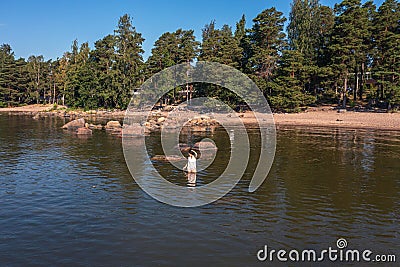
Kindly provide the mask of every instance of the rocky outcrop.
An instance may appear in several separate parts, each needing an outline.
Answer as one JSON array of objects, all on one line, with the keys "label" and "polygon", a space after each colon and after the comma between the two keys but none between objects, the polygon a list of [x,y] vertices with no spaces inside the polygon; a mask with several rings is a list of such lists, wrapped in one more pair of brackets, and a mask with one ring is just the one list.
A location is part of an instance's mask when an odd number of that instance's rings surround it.
[{"label": "rocky outcrop", "polygon": [[201,151],[210,150],[218,150],[217,146],[212,142],[210,141],[201,141],[203,142],[198,142],[194,144],[193,148]]},{"label": "rocky outcrop", "polygon": [[92,135],[92,131],[91,129],[84,127],[80,127],[82,128],[78,128],[76,132],[78,136],[79,135]]},{"label": "rocky outcrop", "polygon": [[107,131],[107,129],[118,129],[122,128],[122,127],[119,121],[108,121],[105,127]]},{"label": "rocky outcrop", "polygon": [[89,124],[88,127],[89,129],[94,130],[102,130],[103,128],[104,127],[100,124],[95,125],[93,124]]},{"label": "rocky outcrop", "polygon": [[176,118],[172,117],[165,117],[155,116],[151,118],[146,122],[144,124],[145,128],[145,132],[148,133],[161,130],[174,130],[178,129],[183,126],[183,127],[190,128],[191,131],[205,132],[206,131],[212,131],[220,124],[216,120],[211,118],[208,116],[203,115],[201,116],[195,117],[185,123],[179,123]]},{"label": "rocky outcrop", "polygon": [[178,126],[178,122],[175,119],[169,118],[167,119],[163,122],[162,127],[164,129],[176,129],[180,126]]},{"label": "rocky outcrop", "polygon": [[203,115],[201,116],[195,117],[187,122],[186,124],[187,128],[188,126],[192,132],[213,132],[215,129],[219,124],[216,119],[213,119],[208,116]]},{"label": "rocky outcrop", "polygon": [[188,125],[191,126],[217,126],[218,124],[217,120],[215,119],[213,119],[208,116],[203,115],[201,116],[195,117],[187,122]]},{"label": "rocky outcrop", "polygon": [[122,127],[119,121],[112,120],[114,121],[108,121],[105,127],[106,131],[112,135],[115,135],[121,137],[122,135]]},{"label": "rocky outcrop", "polygon": [[82,118],[81,118],[69,122],[62,126],[63,129],[74,131],[78,129],[79,128],[83,128],[85,125],[85,120]]},{"label": "rocky outcrop", "polygon": [[157,122],[153,120],[149,120],[149,121],[144,123],[145,129],[144,128],[145,133],[148,133],[156,131],[160,129],[161,128],[160,123],[157,123]]},{"label": "rocky outcrop", "polygon": [[161,117],[157,119],[157,123],[162,124],[164,121],[165,123],[166,118],[165,117]]},{"label": "rocky outcrop", "polygon": [[[216,120],[206,116],[198,116],[186,122],[182,121],[178,122],[177,117],[169,117],[159,116],[158,115],[152,117],[142,125],[138,123],[134,123],[130,125],[126,125],[122,126],[120,122],[116,120],[108,121],[105,126],[98,124],[85,123],[85,119],[82,118],[71,121],[61,127],[63,128],[78,133],[79,128],[84,128],[91,131],[105,129],[109,134],[121,137],[129,137],[142,136],[147,133],[155,132],[160,130],[173,131],[179,130],[182,126],[184,130],[191,132],[196,131],[209,131],[214,129],[218,123]],[[79,135],[88,135],[90,132],[83,129],[79,129]]]},{"label": "rocky outcrop", "polygon": [[205,158],[211,158],[214,156],[218,149],[216,145],[212,142],[208,141],[201,141],[203,142],[198,142],[194,144],[193,149],[200,152],[200,157],[204,159]]},{"label": "rocky outcrop", "polygon": [[174,129],[178,127],[177,124],[177,122],[173,119],[166,117],[160,117],[156,116],[156,117],[149,119],[148,121],[144,123],[145,129],[145,133],[149,133],[151,132],[158,131],[164,128],[165,129]]},{"label": "rocky outcrop", "polygon": [[138,123],[134,123],[129,125],[124,125],[122,129],[122,135],[125,137],[139,137],[144,135],[144,128]]}]

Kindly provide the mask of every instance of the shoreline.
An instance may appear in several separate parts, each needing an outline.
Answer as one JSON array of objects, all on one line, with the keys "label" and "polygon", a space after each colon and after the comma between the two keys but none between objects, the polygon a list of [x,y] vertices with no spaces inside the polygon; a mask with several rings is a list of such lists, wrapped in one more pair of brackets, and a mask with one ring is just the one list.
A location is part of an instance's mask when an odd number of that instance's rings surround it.
[{"label": "shoreline", "polygon": [[292,114],[274,114],[274,118],[276,126],[286,126],[319,127],[341,128],[354,129],[381,130],[388,131],[400,131],[400,113],[388,113],[366,112],[347,111],[347,112],[340,113],[335,110],[328,111],[315,111]]},{"label": "shoreline", "polygon": [[[299,127],[325,127],[336,128],[359,129],[379,130],[392,131],[400,131],[400,113],[391,113],[373,112],[365,111],[361,112],[353,111],[339,112],[332,107],[312,108],[304,112],[298,113],[274,113],[273,115],[276,127],[284,126]],[[125,111],[105,111],[101,110],[97,111],[69,111],[64,108],[53,109],[53,105],[28,105],[28,106],[9,108],[0,108],[0,114],[6,113],[10,115],[24,115],[36,117],[56,116],[68,118],[68,119],[85,118],[97,120],[106,119],[122,120],[125,115]],[[243,115],[242,119],[244,124],[249,126],[257,124],[254,116],[251,112],[241,113]],[[169,112],[162,112],[163,117]]]}]

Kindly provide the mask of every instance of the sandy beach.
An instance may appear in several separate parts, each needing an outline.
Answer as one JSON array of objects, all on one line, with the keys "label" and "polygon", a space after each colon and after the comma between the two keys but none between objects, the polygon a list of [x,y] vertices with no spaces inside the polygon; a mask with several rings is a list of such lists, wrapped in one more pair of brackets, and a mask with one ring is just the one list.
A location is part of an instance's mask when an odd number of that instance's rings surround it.
[{"label": "sandy beach", "polygon": [[53,107],[54,106],[50,104],[46,105],[36,104],[32,104],[34,105],[29,105],[17,107],[4,108],[0,108],[0,112],[34,112],[32,113],[38,112],[42,112],[51,110]]},{"label": "sandy beach", "polygon": [[[301,113],[278,113],[273,115],[276,126],[298,126],[321,127],[341,127],[357,129],[366,129],[391,130],[400,131],[400,113],[366,112],[357,112],[353,111],[339,112],[331,107],[326,108],[313,108]],[[53,105],[28,105],[28,106],[8,108],[0,108],[0,113],[34,115],[38,113],[45,115],[47,113],[57,113],[58,115],[66,113],[72,115],[73,118],[79,117],[96,116],[101,117],[105,116],[109,118],[122,119],[125,113],[124,111],[96,111],[98,112],[91,111],[87,112],[79,111],[67,111],[60,109],[49,112],[53,107]],[[246,124],[257,124],[252,113],[247,112],[243,114],[242,120]],[[168,112],[163,112],[162,115],[167,116]]]},{"label": "sandy beach", "polygon": [[306,126],[312,126],[341,127],[359,129],[394,130],[400,131],[400,113],[387,113],[365,112],[358,112],[350,111],[342,113],[339,113],[335,110],[330,110],[328,111],[313,111],[301,113],[289,114],[274,114],[274,120],[277,125]]}]

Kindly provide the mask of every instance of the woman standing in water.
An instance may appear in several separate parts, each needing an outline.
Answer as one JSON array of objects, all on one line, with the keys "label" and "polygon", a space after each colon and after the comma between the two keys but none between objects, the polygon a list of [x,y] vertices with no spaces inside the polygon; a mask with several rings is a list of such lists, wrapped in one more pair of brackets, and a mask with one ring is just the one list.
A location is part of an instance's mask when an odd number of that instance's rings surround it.
[{"label": "woman standing in water", "polygon": [[185,165],[184,169],[187,169],[188,173],[188,185],[191,186],[195,186],[196,184],[196,171],[197,173],[196,166],[196,162],[197,154],[195,151],[191,150],[189,153],[188,160],[187,164]]},{"label": "woman standing in water", "polygon": [[190,149],[187,163],[184,167],[184,169],[187,169],[188,173],[195,173],[197,172],[196,167],[196,163],[197,153],[195,151],[191,150]]}]

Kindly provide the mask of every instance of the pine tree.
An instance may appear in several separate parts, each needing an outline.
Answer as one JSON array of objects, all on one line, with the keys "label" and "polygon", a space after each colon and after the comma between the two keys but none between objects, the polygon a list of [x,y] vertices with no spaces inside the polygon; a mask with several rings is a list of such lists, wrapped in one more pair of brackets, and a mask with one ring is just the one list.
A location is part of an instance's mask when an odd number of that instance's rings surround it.
[{"label": "pine tree", "polygon": [[90,57],[93,62],[93,66],[96,70],[96,77],[98,80],[97,97],[98,95],[99,106],[110,108],[114,107],[113,104],[114,89],[113,84],[113,77],[115,77],[115,59],[116,55],[115,46],[115,37],[111,35],[108,35],[102,39],[95,42],[95,49],[91,52]]},{"label": "pine tree", "polygon": [[29,81],[28,79],[27,64],[24,58],[20,58],[15,61],[15,88],[16,88],[18,92],[15,99],[18,104],[29,103],[30,103],[29,95],[27,90]]},{"label": "pine tree", "polygon": [[274,80],[279,66],[280,56],[286,45],[285,34],[283,30],[284,23],[287,19],[283,17],[283,13],[278,11],[274,8],[263,10],[253,21],[253,26],[248,32],[247,47],[244,51],[248,59],[245,60],[247,63],[245,70],[251,78],[255,81],[258,86],[268,98],[274,95],[278,97],[278,92],[282,90]]},{"label": "pine tree", "polygon": [[400,6],[398,1],[394,0],[386,0],[379,8],[374,21],[374,31],[373,35],[375,42],[375,49],[373,65],[373,76],[377,79],[379,86],[377,97],[387,101],[389,105],[400,105],[400,53],[400,28],[399,24],[400,18]]},{"label": "pine tree", "polygon": [[[155,43],[151,55],[146,62],[147,68],[147,78],[159,72],[164,69],[178,64],[185,63],[189,66],[191,62],[193,62],[198,53],[199,47],[199,42],[195,40],[194,31],[192,30],[185,30],[179,29],[174,32],[167,32],[161,35],[159,39]],[[178,85],[175,85],[172,92],[168,96],[164,97],[163,102],[168,102],[169,99],[176,103],[177,97],[176,92]],[[179,77],[175,76],[176,77],[169,77],[175,84]]]},{"label": "pine tree", "polygon": [[316,66],[316,72],[314,80],[313,79],[314,84],[313,89],[316,96],[319,102],[330,102],[330,103],[336,99],[337,95],[335,84],[336,82],[334,72],[332,68],[331,63],[332,54],[330,48],[332,38],[332,34],[334,25],[334,14],[332,9],[328,6],[320,5],[318,13],[319,21],[317,25],[319,29],[317,37],[316,52],[317,57],[315,62]]},{"label": "pine tree", "polygon": [[272,78],[277,67],[277,63],[279,59],[279,55],[286,43],[285,38],[285,34],[283,30],[284,23],[287,19],[283,17],[283,13],[278,11],[274,7],[263,11],[253,20],[254,24],[250,33],[253,54],[249,61],[250,69],[259,77],[266,79]]},{"label": "pine tree", "polygon": [[215,20],[206,25],[203,29],[203,36],[201,48],[199,58],[199,60],[216,62],[234,67],[235,68],[239,68],[240,66],[242,55],[242,50],[239,43],[238,36],[234,36],[231,29],[228,25],[223,25],[222,29],[215,29]]},{"label": "pine tree", "polygon": [[245,73],[249,73],[252,72],[248,69],[249,65],[249,59],[250,59],[252,55],[251,44],[250,38],[248,34],[248,29],[246,29],[246,19],[244,13],[241,18],[236,24],[236,28],[234,33],[234,37],[235,37],[240,49],[241,49],[241,56],[239,60],[240,70]]},{"label": "pine tree", "polygon": [[59,59],[58,59],[54,72],[54,77],[56,85],[59,89],[61,97],[61,104],[65,106],[65,97],[67,89],[67,79],[69,64],[70,64],[69,59],[69,53],[67,52]]},{"label": "pine tree", "polygon": [[[213,21],[203,27],[202,38],[202,43],[200,53],[198,59],[202,61],[218,62],[238,69],[242,68],[243,50],[240,45],[241,40],[244,36],[244,16],[239,23],[234,35],[231,28],[227,25],[225,25],[220,29],[215,29],[215,21]],[[230,105],[233,106],[237,103],[238,99],[236,95],[230,91],[215,85],[202,84],[197,86],[198,93],[203,96],[216,97]],[[235,77],[226,77],[221,74],[219,78],[222,85],[228,78],[232,79]]]},{"label": "pine tree", "polygon": [[339,4],[336,4],[334,10],[336,14],[335,21],[330,48],[333,62],[332,67],[336,73],[337,79],[336,83],[341,87],[341,93],[342,105],[346,107],[347,92],[353,90],[354,96],[356,96],[358,92],[358,82],[353,82],[353,88],[350,89],[350,83],[351,73],[353,73],[353,77],[357,80],[359,75],[359,67],[367,61],[367,55],[368,47],[367,43],[369,39],[368,32],[368,14],[365,8],[362,7],[360,0],[345,0]]},{"label": "pine tree", "polygon": [[41,92],[43,88],[44,79],[43,81],[44,71],[45,65],[43,56],[41,55],[37,56],[32,55],[28,59],[27,69],[29,78],[29,88],[30,96],[34,99],[37,104],[41,102]]},{"label": "pine tree", "polygon": [[195,41],[194,30],[185,31],[187,30],[178,29],[177,31],[173,32],[167,32],[161,35],[159,39],[155,43],[151,55],[148,59],[146,63],[148,67],[150,76],[164,69],[180,63],[189,63],[193,61],[197,55],[198,51],[199,42]]},{"label": "pine tree", "polygon": [[304,76],[301,81],[302,87],[310,93],[316,95],[320,92],[316,89],[321,87],[321,76],[325,76],[330,71],[326,67],[328,64],[326,47],[329,43],[329,37],[331,33],[333,25],[333,11],[328,7],[320,5],[318,0],[294,0],[291,6],[291,10],[289,18],[289,24],[287,29],[288,33],[288,37],[289,49],[294,50],[301,54],[303,60],[302,64],[304,65]]},{"label": "pine tree", "polygon": [[81,44],[79,51],[75,50],[78,44],[74,41],[72,48],[72,52],[68,54],[69,60],[72,64],[67,65],[67,77],[65,97],[66,96],[65,101],[67,105],[77,107],[82,107],[86,109],[93,109],[98,107],[99,97],[97,92],[98,88],[98,82],[95,71],[94,64],[90,59],[90,49],[87,42]]},{"label": "pine tree", "polygon": [[240,43],[243,38],[245,38],[246,34],[246,19],[244,13],[241,18],[236,24],[236,28],[234,34],[235,37],[239,43]]},{"label": "pine tree", "polygon": [[297,50],[284,50],[280,62],[278,72],[273,81],[269,82],[269,85],[273,88],[269,97],[272,105],[275,109],[287,111],[299,111],[299,107],[308,105],[314,103],[316,99],[306,91],[304,85],[309,76],[307,67],[303,65],[304,60],[302,54]]},{"label": "pine tree", "polygon": [[144,80],[144,64],[142,56],[143,52],[142,45],[144,39],[141,34],[136,31],[135,27],[133,27],[131,18],[128,14],[124,14],[119,20],[117,29],[114,31],[116,40],[116,71],[112,81],[114,81],[113,86],[116,90],[116,96],[114,99],[114,103],[117,108],[126,108],[130,100],[133,90],[139,86]]},{"label": "pine tree", "polygon": [[15,61],[14,54],[12,50],[10,45],[6,44],[0,45],[0,106],[4,107],[7,106],[11,106],[17,104],[14,100],[15,93],[16,93],[14,81],[15,69]]},{"label": "pine tree", "polygon": [[317,55],[316,53],[318,45],[318,38],[320,31],[320,27],[321,27],[319,14],[320,8],[319,0],[294,0],[291,6],[291,11],[289,17],[289,24],[287,29],[288,33],[288,40],[291,49],[296,50],[304,56],[305,64],[310,65],[316,64],[315,63]]}]

